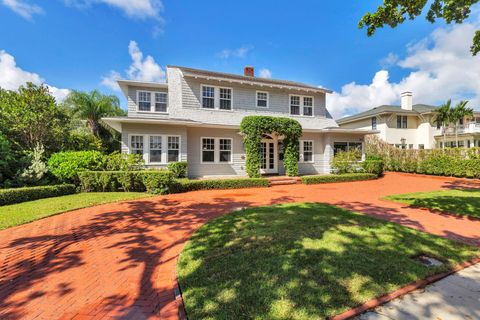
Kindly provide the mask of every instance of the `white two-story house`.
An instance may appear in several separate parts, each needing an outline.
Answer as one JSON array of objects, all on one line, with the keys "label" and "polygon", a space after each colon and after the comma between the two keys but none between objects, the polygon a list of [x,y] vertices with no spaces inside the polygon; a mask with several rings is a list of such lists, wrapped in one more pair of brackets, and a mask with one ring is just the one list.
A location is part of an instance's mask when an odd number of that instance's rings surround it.
[{"label": "white two-story house", "polygon": [[[371,130],[341,129],[329,114],[326,107],[326,95],[332,91],[296,82],[255,77],[253,67],[246,67],[243,75],[229,74],[168,65],[166,72],[166,83],[159,83],[119,80],[118,83],[128,101],[128,116],[104,118],[103,121],[122,134],[122,152],[142,154],[147,166],[155,168],[165,167],[169,162],[184,161],[188,162],[188,176],[193,177],[220,176],[246,176],[245,165],[246,156],[239,124],[246,115],[262,115],[278,117],[287,117],[297,120],[303,128],[303,135],[300,140],[300,151],[299,168],[300,174],[317,174],[330,173],[330,162],[336,150],[344,150],[357,148],[363,151],[364,135],[376,132]],[[262,142],[262,174],[284,174],[283,159],[282,137],[274,134],[264,135]]]}]

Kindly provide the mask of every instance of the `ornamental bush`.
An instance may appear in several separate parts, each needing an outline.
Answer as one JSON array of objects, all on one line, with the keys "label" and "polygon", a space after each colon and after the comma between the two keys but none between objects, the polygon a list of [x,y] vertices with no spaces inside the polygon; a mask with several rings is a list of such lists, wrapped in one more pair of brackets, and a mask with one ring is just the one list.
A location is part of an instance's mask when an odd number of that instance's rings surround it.
[{"label": "ornamental bush", "polygon": [[332,158],[331,163],[331,168],[334,173],[339,174],[350,173],[354,173],[360,171],[359,162],[361,159],[361,151],[356,149],[352,150],[346,151],[340,151]]},{"label": "ornamental bush", "polygon": [[167,169],[173,173],[176,179],[177,178],[183,178],[187,177],[187,169],[188,167],[187,162],[172,162],[167,165]]},{"label": "ornamental bush", "polygon": [[53,154],[48,161],[48,166],[51,173],[59,180],[63,182],[69,182],[78,183],[78,173],[84,171],[90,171],[101,170],[103,167],[103,154],[98,151],[68,151],[66,152],[61,152]]},{"label": "ornamental bush", "polygon": [[215,189],[232,189],[243,188],[264,187],[268,187],[269,183],[267,179],[263,178],[238,178],[234,179],[224,179],[202,180],[195,180],[181,179],[177,181],[175,188],[175,192],[184,192],[200,190]]},{"label": "ornamental bush", "polygon": [[309,176],[305,176],[301,177],[302,182],[307,185],[316,184],[342,182],[358,181],[365,180],[370,180],[378,178],[377,174],[367,173],[349,173],[345,174],[337,174],[325,175]]},{"label": "ornamental bush", "polygon": [[13,204],[47,198],[61,196],[75,193],[76,189],[75,185],[64,184],[66,185],[54,185],[50,186],[30,187],[19,188],[5,189],[0,189],[0,206]]},{"label": "ornamental bush", "polygon": [[384,169],[384,165],[383,160],[365,160],[365,161],[361,163],[361,167],[365,173],[371,173],[375,174],[379,176],[383,175]]},{"label": "ornamental bush", "polygon": [[283,143],[284,147],[284,162],[285,171],[288,176],[298,176],[299,139],[302,135],[302,128],[299,122],[293,119],[280,117],[260,116],[248,116],[243,118],[240,127],[241,134],[244,134],[244,142],[246,153],[246,171],[249,177],[260,178],[261,158],[261,142],[263,134],[277,134],[284,137]]}]

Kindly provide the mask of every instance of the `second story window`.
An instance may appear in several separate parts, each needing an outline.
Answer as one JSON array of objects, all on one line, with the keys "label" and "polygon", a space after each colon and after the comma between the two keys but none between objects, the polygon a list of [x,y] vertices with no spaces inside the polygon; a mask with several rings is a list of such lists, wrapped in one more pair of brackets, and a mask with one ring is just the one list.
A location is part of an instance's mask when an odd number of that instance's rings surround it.
[{"label": "second story window", "polygon": [[397,128],[402,129],[406,129],[408,127],[407,116],[397,116]]},{"label": "second story window", "polygon": [[269,93],[267,92],[263,92],[257,91],[257,102],[256,106],[259,107],[267,108],[268,107],[268,103]]},{"label": "second story window", "polygon": [[293,115],[300,115],[300,96],[290,96],[290,113]]},{"label": "second story window", "polygon": [[167,94],[165,93],[155,93],[155,111],[158,112],[167,112]]},{"label": "second story window", "polygon": [[371,120],[371,124],[372,130],[377,130],[377,119],[376,117],[372,117]]},{"label": "second story window", "polygon": [[139,91],[138,94],[138,107],[139,111],[151,111],[151,93],[146,91]]},{"label": "second story window", "polygon": [[222,110],[231,110],[232,106],[232,90],[228,88],[220,88],[220,93],[219,102],[220,100],[219,108]]},{"label": "second story window", "polygon": [[313,98],[311,97],[304,97],[303,100],[303,115],[308,116],[313,116]]},{"label": "second story window", "polygon": [[313,111],[314,101],[313,97],[307,96],[291,95],[290,98],[290,115],[294,115],[313,116]]},{"label": "second story window", "polygon": [[214,87],[204,86],[202,88],[202,107],[205,108],[214,109],[215,107],[215,89]]}]

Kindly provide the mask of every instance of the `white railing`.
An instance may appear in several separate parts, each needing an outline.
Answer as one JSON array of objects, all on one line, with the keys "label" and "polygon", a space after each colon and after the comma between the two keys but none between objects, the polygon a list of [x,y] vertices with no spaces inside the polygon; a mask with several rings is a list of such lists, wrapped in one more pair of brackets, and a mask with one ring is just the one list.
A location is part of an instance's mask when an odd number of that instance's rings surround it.
[{"label": "white railing", "polygon": [[[467,133],[480,133],[480,123],[472,123],[465,125],[461,125],[457,127],[457,132],[458,134]],[[442,134],[445,133],[448,135],[454,135],[455,133],[455,128],[453,127],[443,128]]]}]

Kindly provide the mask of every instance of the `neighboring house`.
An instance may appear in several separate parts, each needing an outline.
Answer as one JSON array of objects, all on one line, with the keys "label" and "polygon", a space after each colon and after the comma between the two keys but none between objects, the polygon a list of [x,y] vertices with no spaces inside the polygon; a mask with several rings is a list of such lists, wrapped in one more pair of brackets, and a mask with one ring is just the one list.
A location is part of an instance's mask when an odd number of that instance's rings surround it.
[{"label": "neighboring house", "polygon": [[[458,147],[465,147],[469,148],[474,147],[480,147],[480,112],[475,112],[473,119],[465,119],[460,122],[455,133],[455,126],[451,125],[447,128],[443,129],[439,135],[435,137],[437,141],[437,146],[442,149],[445,139],[445,147],[455,147],[458,140]],[[445,137],[444,134],[444,129],[445,131]]]},{"label": "neighboring house", "polygon": [[[345,150],[353,148],[364,150],[364,136],[376,132],[371,130],[356,130],[339,128],[328,112],[326,106],[326,97],[331,91],[297,82],[259,78],[254,76],[254,68],[246,67],[243,75],[237,75],[172,66],[167,66],[167,83],[157,83],[123,80],[117,81],[128,101],[128,117],[103,118],[104,122],[122,134],[122,152],[142,154],[147,165],[151,167],[165,167],[169,162],[188,161],[188,173],[190,177],[219,176],[245,176],[245,162],[246,156],[242,136],[239,131],[241,121],[245,116],[258,115],[295,118],[302,126],[303,134],[300,140],[300,150],[299,169],[300,174],[317,174],[330,172],[330,162],[336,150]],[[261,174],[284,174],[283,164],[282,137],[275,135],[265,135],[262,141],[262,163]]]},{"label": "neighboring house", "polygon": [[383,105],[364,112],[337,120],[337,122],[341,128],[356,129],[370,129],[379,131],[378,136],[386,142],[399,148],[410,149],[429,149],[437,147],[436,135],[441,135],[441,130],[435,122],[435,114],[436,107],[422,104],[412,104],[412,92],[406,92],[401,95],[401,106]]}]

